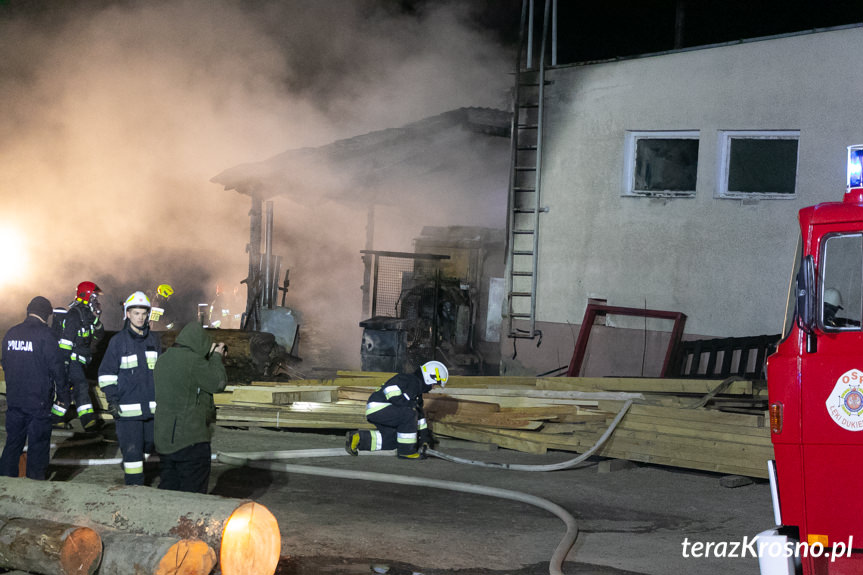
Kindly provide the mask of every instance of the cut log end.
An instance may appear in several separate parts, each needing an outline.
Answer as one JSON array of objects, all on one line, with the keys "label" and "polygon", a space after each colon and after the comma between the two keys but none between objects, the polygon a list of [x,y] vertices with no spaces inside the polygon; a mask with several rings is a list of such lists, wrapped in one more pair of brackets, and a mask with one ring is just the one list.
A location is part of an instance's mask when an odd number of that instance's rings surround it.
[{"label": "cut log end", "polygon": [[102,544],[101,539],[97,532],[89,528],[83,527],[76,527],[69,532],[65,539],[59,559],[65,574],[90,574],[94,573],[99,564],[102,554]]},{"label": "cut log end", "polygon": [[272,575],[275,571],[280,557],[281,545],[279,526],[276,519],[266,507],[254,502],[249,502],[238,507],[227,522],[223,532],[220,550],[220,564],[223,575]]},{"label": "cut log end", "polygon": [[89,528],[42,519],[19,517],[0,518],[0,567],[10,569],[23,569],[34,573],[66,575],[92,575],[98,567],[102,556],[102,540],[97,532]]},{"label": "cut log end", "polygon": [[216,556],[214,550],[205,542],[198,540],[181,540],[172,546],[162,559],[154,571],[154,575],[186,575],[209,574],[216,565]]}]

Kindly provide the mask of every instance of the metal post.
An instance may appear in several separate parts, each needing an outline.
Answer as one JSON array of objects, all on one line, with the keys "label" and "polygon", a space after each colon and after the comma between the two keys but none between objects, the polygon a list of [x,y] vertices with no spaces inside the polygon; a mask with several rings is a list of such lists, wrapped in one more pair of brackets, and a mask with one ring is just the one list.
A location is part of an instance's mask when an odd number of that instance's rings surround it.
[{"label": "metal post", "polygon": [[[372,256],[369,254],[364,254],[362,258],[364,266],[363,284],[362,289],[363,293],[362,298],[362,312],[364,318],[368,318],[370,309],[370,289]],[[374,203],[368,207],[367,216],[366,239],[365,250],[369,251],[373,250],[374,225]]]},{"label": "metal post", "polygon": [[432,328],[432,341],[431,360],[437,360],[438,336],[438,309],[439,301],[440,279],[441,276],[440,271],[439,262],[434,262],[433,264],[435,268],[434,277],[433,311]]},{"label": "metal post", "polygon": [[273,256],[273,265],[272,274],[270,282],[271,288],[271,292],[269,300],[270,304],[268,308],[273,309],[277,306],[279,286],[278,285],[278,279],[280,275],[282,256],[278,255]]},{"label": "metal post", "polygon": [[253,330],[258,328],[255,318],[254,309],[257,304],[256,300],[260,277],[260,250],[262,231],[261,232],[262,200],[252,192],[251,196],[250,223],[250,239],[247,249],[249,256],[249,270],[246,280],[247,294],[246,317],[243,328]]},{"label": "metal post", "polygon": [[529,0],[529,15],[527,27],[528,27],[528,37],[526,61],[525,69],[532,69],[533,34],[534,16],[534,0]]},{"label": "metal post", "polygon": [[371,317],[375,317],[376,313],[376,309],[378,286],[379,260],[378,254],[374,254],[374,258],[373,287],[372,291],[371,312]]},{"label": "metal post", "polygon": [[557,10],[558,6],[557,0],[553,0],[552,11],[552,42],[551,63],[552,67],[557,65],[557,43],[558,27],[557,29],[558,14]]},{"label": "metal post", "polygon": [[262,301],[262,307],[272,308],[272,289],[273,285],[272,276],[272,255],[273,201],[266,201],[266,233],[264,269],[264,281]]}]

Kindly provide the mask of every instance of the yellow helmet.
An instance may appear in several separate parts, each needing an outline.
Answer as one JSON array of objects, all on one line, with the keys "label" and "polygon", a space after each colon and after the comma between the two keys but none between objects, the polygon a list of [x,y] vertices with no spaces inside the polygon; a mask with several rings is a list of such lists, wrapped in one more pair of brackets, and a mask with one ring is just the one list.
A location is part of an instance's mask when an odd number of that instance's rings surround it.
[{"label": "yellow helmet", "polygon": [[157,294],[167,299],[174,293],[173,289],[170,285],[166,284],[160,284],[157,289]]}]

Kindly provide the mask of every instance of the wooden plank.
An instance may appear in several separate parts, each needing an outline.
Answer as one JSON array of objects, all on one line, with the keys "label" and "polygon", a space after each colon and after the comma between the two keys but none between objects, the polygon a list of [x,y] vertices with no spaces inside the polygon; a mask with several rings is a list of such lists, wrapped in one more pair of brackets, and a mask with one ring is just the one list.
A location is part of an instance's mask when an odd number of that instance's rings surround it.
[{"label": "wooden plank", "polygon": [[573,423],[546,422],[539,431],[541,434],[567,435],[571,435],[575,433],[590,433],[603,432],[607,427],[603,419],[602,425],[595,422]]},{"label": "wooden plank", "polygon": [[[723,412],[716,410],[702,408],[692,409],[661,407],[638,404],[633,404],[629,410],[630,414],[649,416],[667,419],[688,420],[746,427],[764,427],[765,423],[764,416]],[[619,409],[619,405],[608,404],[609,406],[600,405],[600,408],[615,412]]]},{"label": "wooden plank", "polygon": [[663,434],[693,435],[693,433],[707,436],[720,437],[725,436],[737,438],[749,437],[769,441],[771,436],[769,428],[760,427],[750,427],[719,424],[692,420],[672,419],[664,419],[627,413],[620,425],[626,428],[654,431]]},{"label": "wooden plank", "polygon": [[353,378],[384,377],[388,378],[394,376],[396,372],[376,372],[372,371],[350,370],[337,370],[337,378]]},{"label": "wooden plank", "polygon": [[[496,413],[502,410],[497,403],[493,403],[488,401],[476,401],[455,397],[425,394],[424,399],[424,403],[423,408],[426,414],[433,415],[458,414],[475,414],[475,415]],[[513,417],[522,417],[519,415],[510,415]]]},{"label": "wooden plank", "polygon": [[630,453],[639,453],[645,456],[642,460],[649,456],[666,458],[689,462],[695,468],[703,469],[705,465],[716,466],[717,470],[721,470],[723,466],[755,468],[763,466],[766,474],[766,461],[773,458],[773,448],[760,448],[753,446],[744,446],[732,453],[730,446],[728,450],[718,449],[709,450],[693,447],[686,447],[676,443],[652,442],[645,442],[628,438],[620,438],[612,437],[596,454],[601,455],[613,452],[617,449],[624,450]]},{"label": "wooden plank", "polygon": [[705,449],[721,448],[725,445],[749,445],[759,447],[768,447],[772,449],[772,443],[769,436],[764,437],[746,436],[739,436],[733,439],[723,434],[712,434],[708,433],[698,434],[676,433],[657,433],[652,430],[645,430],[634,427],[625,426],[621,425],[614,431],[615,436],[638,438],[644,440],[656,440],[674,442],[679,445],[688,445],[699,446]]},{"label": "wooden plank", "polygon": [[319,402],[330,403],[338,400],[338,389],[333,386],[315,386],[304,389],[297,387],[290,388],[268,387],[240,387],[233,390],[231,402],[270,403],[277,405],[283,405],[298,402]]},{"label": "wooden plank", "polygon": [[[590,377],[558,377],[554,378],[538,378],[536,385],[538,389],[559,390],[604,391],[647,392],[705,394],[712,391],[719,385],[720,381],[700,379],[642,378]],[[752,393],[753,385],[752,381],[734,381],[722,394],[731,395],[747,395]]]},{"label": "wooden plank", "polygon": [[[447,386],[451,385],[461,387],[496,387],[511,386],[536,387],[536,378],[529,376],[467,376],[451,374],[448,379]],[[337,373],[339,381],[348,378],[360,378],[383,379],[384,381],[395,375],[395,373],[379,372],[367,372],[359,371],[339,370]]]},{"label": "wooden plank", "polygon": [[[562,405],[593,408],[598,405],[598,401],[588,400],[538,398],[519,396],[496,396],[491,394],[483,395],[470,395],[475,390],[471,390],[467,393],[458,393],[453,396],[461,400],[483,401],[488,402],[492,401],[503,409],[504,408],[541,407],[546,406],[558,406]],[[426,398],[435,394],[426,394]]]},{"label": "wooden plank", "polygon": [[[727,443],[723,448],[707,449],[699,447],[685,447],[674,441],[667,442],[633,439],[623,435],[617,437],[618,431],[597,451],[595,455],[680,467],[730,473],[740,473],[748,476],[759,477],[766,476],[766,461],[773,457],[772,447],[754,446],[735,446]],[[550,449],[573,450],[580,452],[586,451],[594,445],[600,434],[598,432],[594,437],[566,438],[556,435],[547,435],[546,447]]]},{"label": "wooden plank", "polygon": [[284,382],[262,381],[258,380],[250,382],[249,386],[257,387],[290,386],[303,386],[307,387],[328,386],[338,387],[343,386],[349,386],[369,388],[378,387],[389,378],[382,378],[378,379],[372,378],[336,378],[334,379],[294,379]]},{"label": "wooden plank", "polygon": [[[544,419],[555,416],[568,415],[577,415],[587,412],[578,405],[549,405],[551,406],[521,407],[513,407],[501,408],[500,411],[510,416],[528,418],[534,417]],[[600,415],[596,412],[591,412],[592,415]]]},{"label": "wooden plank", "polygon": [[499,429],[521,429],[534,430],[542,427],[542,422],[528,419],[511,418],[498,413],[478,415],[445,415],[440,417],[428,418],[433,423],[462,424],[480,427],[487,427]]},{"label": "wooden plank", "polygon": [[457,424],[449,424],[441,422],[433,425],[433,432],[438,435],[468,440],[480,443],[493,443],[505,448],[528,453],[541,454],[546,453],[545,443],[504,435],[500,433]]},{"label": "wooden plank", "polygon": [[524,397],[544,399],[565,399],[585,401],[613,400],[624,401],[628,399],[643,399],[643,395],[636,393],[597,391],[567,390],[515,389],[493,388],[495,389],[461,388],[448,386],[444,389],[435,389],[429,394],[485,396],[504,397]]}]

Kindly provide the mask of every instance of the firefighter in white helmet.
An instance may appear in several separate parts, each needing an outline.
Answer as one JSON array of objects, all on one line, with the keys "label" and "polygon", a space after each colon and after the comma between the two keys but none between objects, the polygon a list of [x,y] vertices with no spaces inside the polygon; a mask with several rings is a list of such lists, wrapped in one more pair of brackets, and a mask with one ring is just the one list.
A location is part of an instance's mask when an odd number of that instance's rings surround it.
[{"label": "firefighter in white helmet", "polygon": [[360,450],[372,451],[396,449],[399,458],[416,460],[422,458],[423,446],[431,443],[431,435],[423,411],[423,394],[432,390],[435,385],[445,386],[448,379],[448,370],[440,361],[428,361],[411,374],[396,374],[370,395],[367,403],[366,417],[369,422],[375,425],[377,431],[363,430],[351,431],[347,433],[345,449],[352,455],[357,455]]},{"label": "firefighter in white helmet", "polygon": [[115,428],[123,460],[125,485],[144,485],[144,453],[154,453],[154,420],[156,405],[153,373],[161,348],[160,339],[157,333],[150,330],[149,323],[151,304],[148,297],[141,290],[129,295],[124,304],[124,327],[110,341],[98,371],[98,382],[107,399],[109,411],[115,419]]}]

